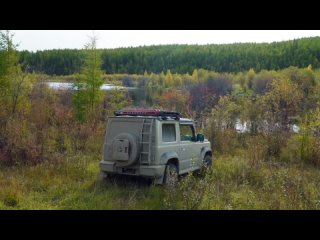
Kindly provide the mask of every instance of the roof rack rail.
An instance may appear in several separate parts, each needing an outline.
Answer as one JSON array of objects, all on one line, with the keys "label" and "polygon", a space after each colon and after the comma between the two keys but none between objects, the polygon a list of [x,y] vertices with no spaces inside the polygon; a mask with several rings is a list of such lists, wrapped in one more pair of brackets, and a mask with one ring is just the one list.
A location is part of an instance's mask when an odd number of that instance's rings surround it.
[{"label": "roof rack rail", "polygon": [[181,116],[179,112],[165,111],[164,111],[157,109],[129,109],[127,110],[118,110],[114,111],[115,116],[159,116],[165,119],[168,117],[171,117],[177,120],[179,120]]}]

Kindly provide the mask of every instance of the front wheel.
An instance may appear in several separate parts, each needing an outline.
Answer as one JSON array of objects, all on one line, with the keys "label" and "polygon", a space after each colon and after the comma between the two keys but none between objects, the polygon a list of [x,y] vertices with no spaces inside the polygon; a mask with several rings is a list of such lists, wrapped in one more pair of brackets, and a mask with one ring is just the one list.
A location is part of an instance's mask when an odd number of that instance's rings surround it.
[{"label": "front wheel", "polygon": [[203,162],[203,166],[206,170],[207,169],[211,168],[212,164],[212,157],[211,156],[207,154],[204,159]]},{"label": "front wheel", "polygon": [[210,169],[212,165],[212,158],[211,156],[207,154],[204,158],[203,160],[203,164],[201,169],[200,171],[200,175],[204,176],[204,175],[208,169]]},{"label": "front wheel", "polygon": [[172,163],[169,163],[166,167],[165,173],[164,175],[163,184],[167,186],[176,186],[178,182],[178,169],[176,165]]}]

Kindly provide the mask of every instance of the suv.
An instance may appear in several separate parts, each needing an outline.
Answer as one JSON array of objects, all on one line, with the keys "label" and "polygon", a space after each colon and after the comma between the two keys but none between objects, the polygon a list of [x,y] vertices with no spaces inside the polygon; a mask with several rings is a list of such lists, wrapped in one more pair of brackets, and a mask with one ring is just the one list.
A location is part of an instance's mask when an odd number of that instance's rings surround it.
[{"label": "suv", "polygon": [[140,176],[154,179],[155,184],[175,184],[178,180],[178,176],[192,171],[205,169],[212,166],[212,152],[210,142],[200,133],[196,134],[194,121],[185,118],[181,118],[179,113],[156,110],[138,109],[132,110],[121,110],[115,111],[115,117],[109,118],[106,133],[103,151],[103,159],[100,163],[100,169],[103,177],[118,174]]}]

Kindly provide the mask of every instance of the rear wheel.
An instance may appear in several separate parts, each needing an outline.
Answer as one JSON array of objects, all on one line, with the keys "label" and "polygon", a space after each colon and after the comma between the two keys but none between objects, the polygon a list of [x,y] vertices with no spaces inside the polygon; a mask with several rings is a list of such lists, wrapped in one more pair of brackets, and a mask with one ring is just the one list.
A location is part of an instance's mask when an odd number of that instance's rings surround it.
[{"label": "rear wheel", "polygon": [[176,186],[178,182],[178,169],[176,165],[172,163],[168,163],[170,164],[167,164],[163,181],[163,184],[167,186]]}]

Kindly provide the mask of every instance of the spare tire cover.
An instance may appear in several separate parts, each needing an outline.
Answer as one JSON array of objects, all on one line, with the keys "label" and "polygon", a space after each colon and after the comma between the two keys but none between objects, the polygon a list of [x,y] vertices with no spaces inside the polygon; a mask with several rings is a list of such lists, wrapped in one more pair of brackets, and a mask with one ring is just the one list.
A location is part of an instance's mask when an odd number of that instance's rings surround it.
[{"label": "spare tire cover", "polygon": [[127,166],[131,165],[138,159],[139,155],[140,145],[138,139],[134,135],[126,133],[121,133],[114,138],[114,140],[119,139],[127,139],[129,142],[129,157],[128,161],[117,161],[117,159],[113,159],[119,167],[120,166]]}]

